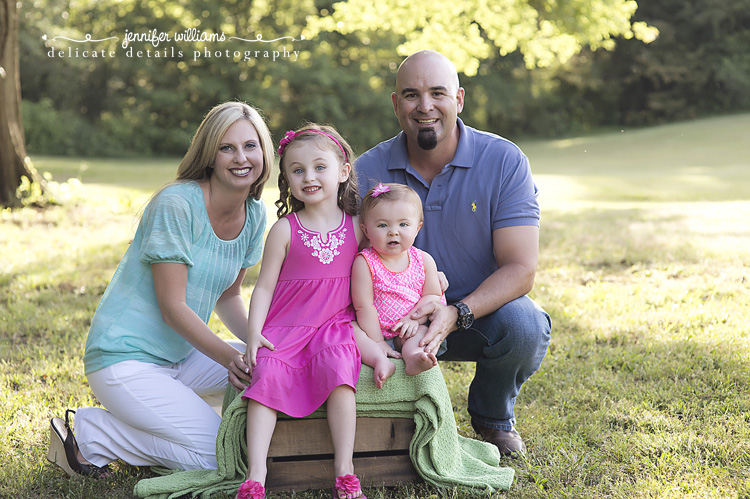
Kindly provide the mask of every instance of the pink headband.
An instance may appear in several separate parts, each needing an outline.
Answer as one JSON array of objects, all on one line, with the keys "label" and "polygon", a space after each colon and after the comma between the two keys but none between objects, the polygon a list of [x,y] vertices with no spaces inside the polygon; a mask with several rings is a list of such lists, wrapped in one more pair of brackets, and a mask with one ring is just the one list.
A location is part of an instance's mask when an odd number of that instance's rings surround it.
[{"label": "pink headband", "polygon": [[278,150],[279,155],[281,156],[288,145],[297,137],[305,133],[317,133],[325,136],[331,139],[339,147],[343,154],[346,162],[348,160],[348,156],[345,150],[339,141],[335,137],[328,133],[320,130],[309,129],[296,132],[290,130],[285,133],[284,137],[280,140],[280,144]]}]

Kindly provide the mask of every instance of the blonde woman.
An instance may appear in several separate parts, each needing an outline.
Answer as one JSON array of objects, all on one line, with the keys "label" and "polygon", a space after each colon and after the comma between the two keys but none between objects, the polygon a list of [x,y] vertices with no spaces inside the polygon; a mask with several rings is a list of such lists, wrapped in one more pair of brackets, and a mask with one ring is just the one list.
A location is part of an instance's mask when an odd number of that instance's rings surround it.
[{"label": "blonde woman", "polygon": [[[66,411],[65,418],[51,418],[49,460],[70,474],[98,476],[106,472],[108,463],[118,459],[137,466],[158,465],[173,469],[216,469],[215,444],[220,418],[201,397],[226,390],[227,380],[241,390],[249,380],[249,368],[243,360],[244,343],[222,341],[206,324],[214,310],[229,330],[244,342],[247,330],[247,310],[239,291],[247,268],[260,261],[267,214],[260,197],[274,158],[271,136],[259,111],[239,101],[217,105],[206,115],[178,169],[176,180],[157,192],[146,206],[135,235],[104,294],[91,323],[84,358],[85,371],[92,390],[104,408],[88,408]],[[71,429],[69,417],[76,412],[76,440]]]}]

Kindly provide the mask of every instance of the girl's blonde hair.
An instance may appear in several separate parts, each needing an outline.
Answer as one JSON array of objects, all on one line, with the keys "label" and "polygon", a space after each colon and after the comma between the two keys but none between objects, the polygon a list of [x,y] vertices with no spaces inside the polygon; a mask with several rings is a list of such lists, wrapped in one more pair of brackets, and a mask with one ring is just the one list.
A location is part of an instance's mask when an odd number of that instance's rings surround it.
[{"label": "girl's blonde hair", "polygon": [[251,187],[249,195],[259,201],[265,183],[269,178],[274,159],[274,148],[270,133],[264,119],[256,109],[243,102],[231,101],[217,105],[209,111],[198,128],[185,155],[180,163],[178,168],[176,181],[193,180],[199,181],[209,179],[213,172],[213,166],[222,138],[229,128],[240,119],[246,119],[253,125],[259,137],[264,159],[261,174]]},{"label": "girl's blonde hair", "polygon": [[420,222],[423,222],[423,216],[422,203],[418,194],[411,188],[405,185],[396,183],[381,183],[372,187],[365,195],[362,200],[360,208],[360,223],[364,224],[369,212],[382,201],[392,201],[405,200],[412,203],[416,207],[420,217]]},{"label": "girl's blonde hair", "polygon": [[309,123],[303,127],[293,132],[290,140],[283,139],[280,153],[278,183],[280,198],[274,203],[277,207],[277,217],[280,218],[287,214],[299,211],[304,207],[303,203],[292,196],[288,180],[285,174],[285,151],[287,146],[299,142],[313,142],[322,149],[333,151],[340,160],[342,165],[348,163],[352,166],[348,179],[339,185],[337,197],[337,203],[340,209],[350,215],[356,215],[358,211],[359,199],[356,176],[352,159],[354,154],[352,148],[332,126]]}]

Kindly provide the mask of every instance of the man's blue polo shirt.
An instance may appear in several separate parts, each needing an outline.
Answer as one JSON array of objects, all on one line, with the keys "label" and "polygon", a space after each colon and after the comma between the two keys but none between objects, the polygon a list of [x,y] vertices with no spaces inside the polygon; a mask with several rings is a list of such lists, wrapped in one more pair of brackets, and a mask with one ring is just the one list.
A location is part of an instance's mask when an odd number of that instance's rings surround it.
[{"label": "man's blue polo shirt", "polygon": [[379,182],[404,183],[419,193],[424,209],[424,225],[414,244],[432,255],[439,269],[445,273],[450,284],[445,296],[450,303],[460,300],[472,292],[498,267],[493,250],[492,231],[504,227],[524,225],[539,226],[540,211],[537,198],[538,192],[531,175],[528,159],[516,145],[504,138],[466,126],[458,119],[460,138],[455,158],[428,184],[409,163],[404,132],[380,144],[360,156],[356,161],[359,190],[362,195]]}]

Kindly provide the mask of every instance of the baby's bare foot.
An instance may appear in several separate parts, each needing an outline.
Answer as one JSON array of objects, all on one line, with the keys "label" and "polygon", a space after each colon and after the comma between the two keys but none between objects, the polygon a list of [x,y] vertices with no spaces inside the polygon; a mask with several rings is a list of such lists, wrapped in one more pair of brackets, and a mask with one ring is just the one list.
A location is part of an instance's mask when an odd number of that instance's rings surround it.
[{"label": "baby's bare foot", "polygon": [[386,380],[395,372],[396,368],[395,364],[394,364],[386,358],[376,364],[374,368],[374,379],[376,386],[378,389],[382,388]]},{"label": "baby's bare foot", "polygon": [[413,376],[425,371],[435,366],[438,364],[436,356],[432,353],[424,352],[419,352],[405,359],[405,373],[408,375]]}]

